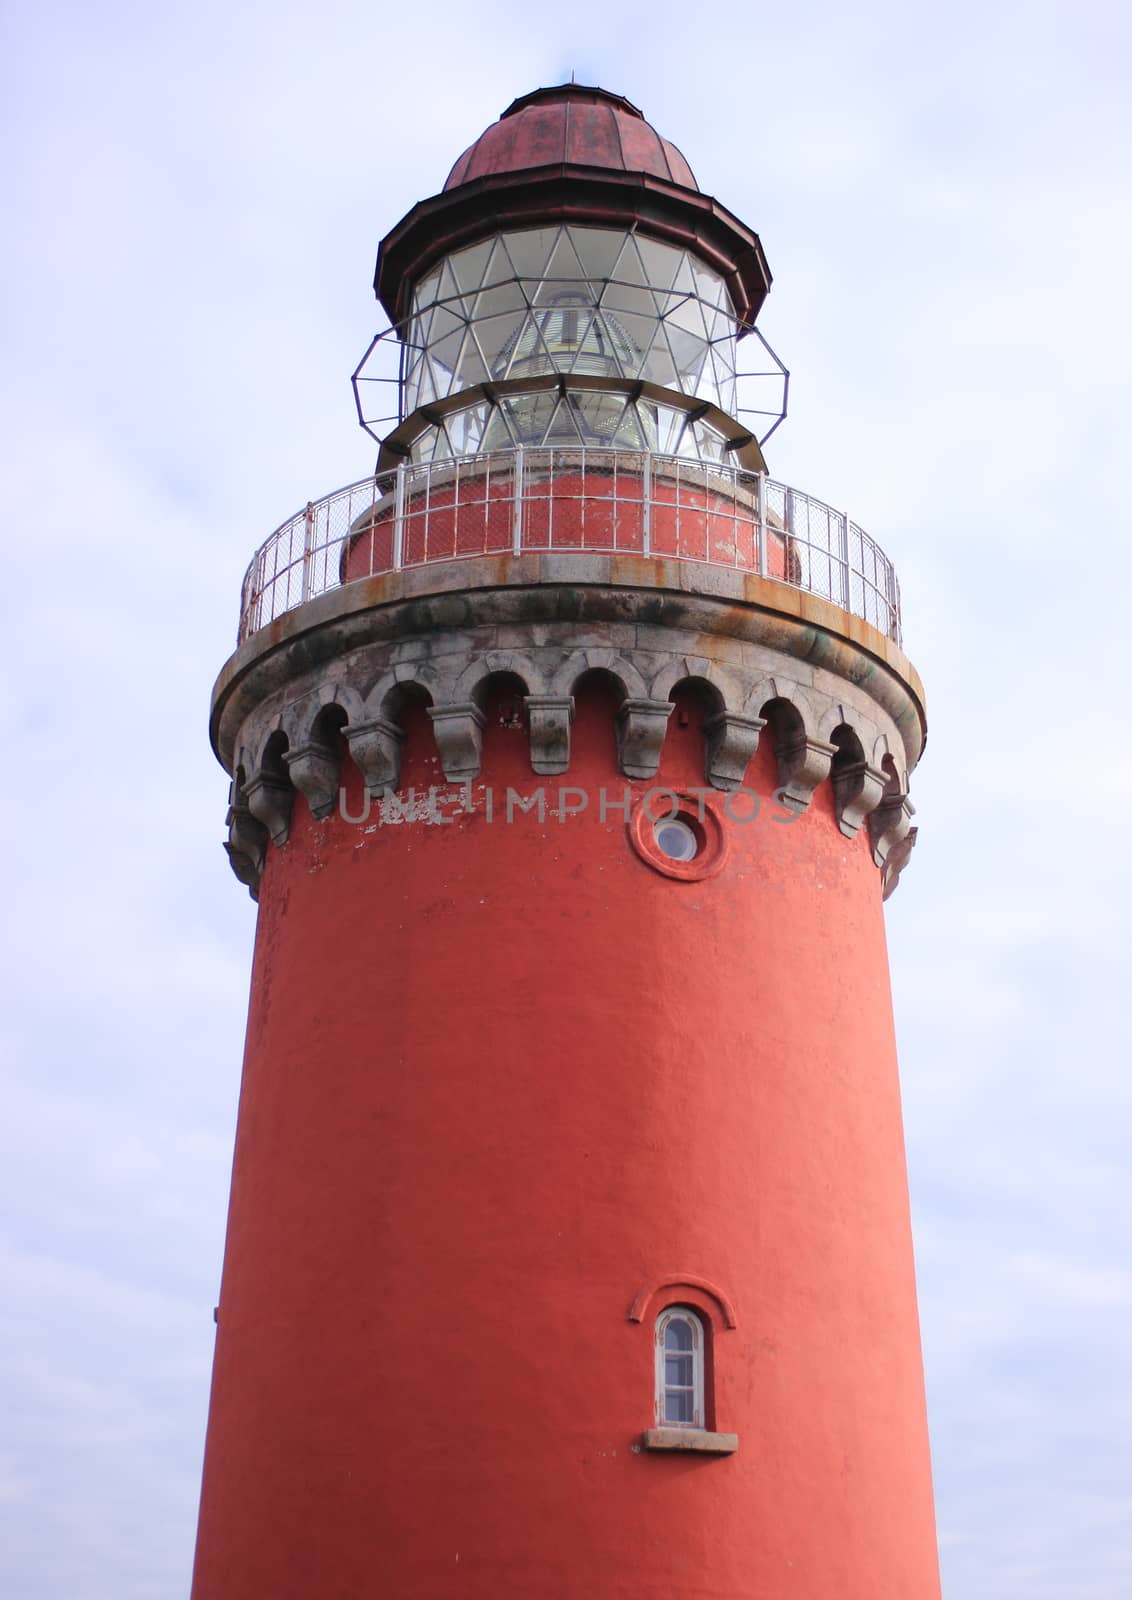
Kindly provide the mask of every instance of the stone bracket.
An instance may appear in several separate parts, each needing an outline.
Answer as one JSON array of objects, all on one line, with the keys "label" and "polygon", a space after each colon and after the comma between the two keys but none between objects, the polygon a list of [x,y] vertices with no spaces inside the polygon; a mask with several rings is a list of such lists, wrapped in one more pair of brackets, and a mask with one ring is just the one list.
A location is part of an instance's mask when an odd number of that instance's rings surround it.
[{"label": "stone bracket", "polygon": [[267,828],[253,816],[248,806],[241,801],[235,801],[229,808],[227,820],[229,837],[224,847],[228,855],[231,867],[239,881],[248,886],[252,899],[258,899],[258,888],[264,865],[269,836]]},{"label": "stone bracket", "polygon": [[706,768],[708,780],[713,787],[724,790],[734,790],[741,786],[749,762],[757,750],[761,731],[766,725],[765,719],[747,717],[723,711],[708,719],[703,725],[706,741]]},{"label": "stone bracket", "polygon": [[783,803],[800,812],[806,811],[815,790],[829,775],[837,746],[818,739],[804,736],[797,738],[778,751],[779,792]]},{"label": "stone bracket", "polygon": [[292,783],[306,798],[313,817],[320,819],[329,816],[336,805],[339,779],[339,759],[335,750],[319,742],[311,742],[284,753],[284,758]]},{"label": "stone bracket", "polygon": [[911,829],[911,819],[916,811],[907,794],[898,792],[883,800],[868,817],[873,860],[878,867],[884,868],[891,854],[907,837]]},{"label": "stone bracket", "polygon": [[481,767],[483,731],[485,723],[484,714],[478,705],[471,701],[428,709],[446,779],[453,784],[477,777]]},{"label": "stone bracket", "polygon": [[846,838],[855,838],[866,819],[881,802],[888,779],[885,773],[862,760],[839,767],[835,764],[833,770],[834,805],[839,829]]},{"label": "stone bracket", "polygon": [[386,718],[379,717],[365,722],[346,725],[345,732],[351,757],[362,773],[368,792],[379,795],[395,790],[399,785],[402,749],[406,737],[399,726]]},{"label": "stone bracket", "polygon": [[617,717],[618,749],[620,769],[629,778],[644,779],[654,777],[658,771],[663,744],[669,718],[674,708],[673,701],[629,698],[622,702]]},{"label": "stone bracket", "polygon": [[571,724],[574,718],[575,702],[572,696],[527,695],[524,700],[528,715],[531,765],[535,773],[541,775],[557,775],[567,771],[570,763],[571,737]]},{"label": "stone bracket", "polygon": [[882,868],[883,900],[887,900],[896,889],[900,876],[910,857],[918,836],[918,829],[912,826],[904,837],[891,847]]},{"label": "stone bracket", "polygon": [[287,779],[261,769],[245,784],[244,797],[251,815],[266,828],[275,844],[282,845],[287,842],[295,790]]}]

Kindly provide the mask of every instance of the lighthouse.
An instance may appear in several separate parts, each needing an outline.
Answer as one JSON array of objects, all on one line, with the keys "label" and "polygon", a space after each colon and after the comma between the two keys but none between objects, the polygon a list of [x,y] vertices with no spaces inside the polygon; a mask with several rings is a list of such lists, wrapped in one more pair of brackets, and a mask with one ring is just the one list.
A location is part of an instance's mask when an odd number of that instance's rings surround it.
[{"label": "lighthouse", "polygon": [[213,690],[211,741],[231,780],[227,851],[258,912],[192,1600],[624,1600],[937,1600],[939,1588],[906,1172],[882,905],[912,853],[909,777],[925,741],[924,692],[903,650],[897,576],[881,548],[846,514],[772,477],[762,452],[781,410],[786,375],[757,327],[771,274],[757,233],[699,187],[684,156],[618,94],[571,84],[518,98],[381,242],[374,289],[388,320],[354,374],[360,419],[380,441],[373,477],[310,502],[259,546],[242,588],[237,646]]}]

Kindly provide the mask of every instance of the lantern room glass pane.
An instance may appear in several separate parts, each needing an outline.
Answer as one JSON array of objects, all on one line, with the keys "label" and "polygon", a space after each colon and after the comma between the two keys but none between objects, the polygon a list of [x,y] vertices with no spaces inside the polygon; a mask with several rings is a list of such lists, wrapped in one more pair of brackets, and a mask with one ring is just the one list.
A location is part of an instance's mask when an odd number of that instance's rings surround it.
[{"label": "lantern room glass pane", "polygon": [[513,393],[493,403],[477,395],[467,405],[448,413],[443,425],[429,424],[410,442],[411,460],[420,462],[482,450],[512,450],[516,445],[573,444],[636,451],[641,449],[722,464],[728,460],[725,438],[702,418],[691,420],[686,412],[641,398],[634,400],[618,394],[567,389],[565,397],[546,389],[533,393]]},{"label": "lantern room glass pane", "polygon": [[[689,251],[626,231],[561,226],[505,233],[452,254],[417,285],[413,313],[402,333],[405,344],[423,348],[430,360],[406,373],[401,415],[482,382],[554,374],[582,374],[653,383],[692,395],[732,413],[735,401],[735,315],[725,282]],[[456,331],[470,325],[472,336],[458,343]]]}]

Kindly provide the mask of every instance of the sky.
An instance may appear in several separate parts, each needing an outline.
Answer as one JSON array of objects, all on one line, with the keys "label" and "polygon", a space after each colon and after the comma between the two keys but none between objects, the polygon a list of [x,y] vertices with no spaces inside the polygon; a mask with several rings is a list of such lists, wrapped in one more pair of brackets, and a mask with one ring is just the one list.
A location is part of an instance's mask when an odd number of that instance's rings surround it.
[{"label": "sky", "polygon": [[0,1591],[7,1600],[168,1600],[188,1593],[254,918],[220,851],[228,784],[207,746],[208,693],[234,643],[240,580],[256,544],[302,504],[373,470],[374,447],[354,418],[349,375],[380,321],[370,286],[378,240],[518,94],[575,76],[627,95],[686,154],[702,186],[759,231],[775,277],[759,326],[791,370],[791,415],[767,448],[772,476],[849,510],[898,565],[908,650],[927,684],[931,736],[913,786],[920,842],[888,911],[945,1600],[1115,1600],[1132,1593],[1132,1264],[1129,1194],[1129,856],[1118,840],[1129,805],[1127,441],[1130,419],[1129,11],[1114,4],[798,4],[727,12],[680,4],[426,4],[54,4],[9,0],[0,23],[6,234],[0,451],[7,518],[3,588],[4,926],[0,951]]}]

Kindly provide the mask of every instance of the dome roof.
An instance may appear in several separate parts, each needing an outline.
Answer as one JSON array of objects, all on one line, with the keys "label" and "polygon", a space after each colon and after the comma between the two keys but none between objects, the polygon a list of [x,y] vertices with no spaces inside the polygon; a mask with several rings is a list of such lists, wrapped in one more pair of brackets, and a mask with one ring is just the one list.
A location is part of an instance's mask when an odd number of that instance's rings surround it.
[{"label": "dome roof", "polygon": [[567,164],[634,173],[645,173],[692,190],[699,188],[684,155],[645,121],[640,111],[624,98],[601,89],[571,83],[537,90],[517,99],[456,162],[444,186],[446,192],[473,180],[529,168]]},{"label": "dome roof", "polygon": [[417,203],[380,243],[374,290],[395,327],[410,316],[413,288],[439,259],[499,232],[531,230],[568,222],[582,227],[638,231],[648,237],[689,250],[727,282],[739,321],[753,324],[772,281],[758,236],[717,201],[700,190],[685,159],[675,146],[661,138],[627,99],[598,88],[567,84],[522,96],[457,160],[442,191]]}]

